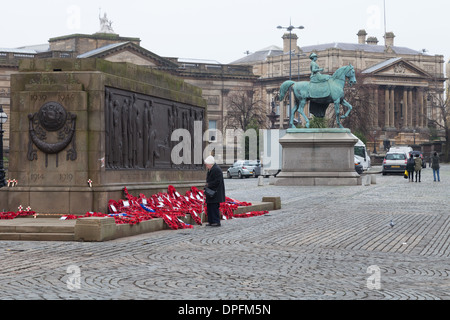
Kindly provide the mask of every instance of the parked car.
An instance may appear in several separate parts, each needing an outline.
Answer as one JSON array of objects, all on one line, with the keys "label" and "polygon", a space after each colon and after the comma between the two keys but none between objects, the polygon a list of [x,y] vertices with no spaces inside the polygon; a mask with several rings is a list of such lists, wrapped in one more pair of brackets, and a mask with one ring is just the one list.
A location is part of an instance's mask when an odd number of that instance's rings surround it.
[{"label": "parked car", "polygon": [[406,154],[402,152],[398,153],[392,152],[388,152],[385,157],[383,163],[382,170],[382,174],[385,175],[388,173],[403,173],[406,169],[407,156]]},{"label": "parked car", "polygon": [[394,146],[396,147],[391,147],[388,152],[391,153],[401,153],[401,152],[405,153],[409,157],[410,152],[414,151],[413,150],[412,147],[406,146]]},{"label": "parked car", "polygon": [[234,163],[232,167],[228,168],[227,173],[227,178],[231,178],[236,177],[240,178],[247,177],[252,177],[250,176],[256,177],[260,175],[261,174],[261,170],[260,161],[258,160],[239,160]]},{"label": "parked car", "polygon": [[411,150],[410,155],[412,154],[415,159],[416,155],[418,155],[422,160],[422,168],[426,168],[426,161],[424,159],[423,154],[419,151],[412,151]]},{"label": "parked car", "polygon": [[249,165],[247,166],[253,166],[253,177],[257,178],[257,177],[261,175],[261,165],[260,160],[249,160]]}]

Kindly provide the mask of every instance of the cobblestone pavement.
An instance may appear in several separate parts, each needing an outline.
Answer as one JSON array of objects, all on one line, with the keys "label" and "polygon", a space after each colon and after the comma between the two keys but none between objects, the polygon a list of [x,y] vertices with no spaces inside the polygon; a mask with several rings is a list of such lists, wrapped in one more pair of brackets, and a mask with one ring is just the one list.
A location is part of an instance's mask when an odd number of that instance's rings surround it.
[{"label": "cobblestone pavement", "polygon": [[433,182],[431,168],[423,169],[421,183],[411,183],[397,175],[376,175],[377,183],[369,186],[339,187],[274,187],[265,178],[263,186],[257,186],[257,179],[226,180],[227,195],[242,201],[260,201],[263,196],[281,196],[283,208],[264,216],[224,221],[221,228],[201,226],[186,230],[167,230],[101,243],[61,242],[24,242],[0,241],[0,299],[190,299],[194,300],[225,299],[271,300],[286,299],[306,300],[331,299],[347,300],[360,299],[450,299],[450,187],[450,166],[444,165],[441,169],[441,183]]}]

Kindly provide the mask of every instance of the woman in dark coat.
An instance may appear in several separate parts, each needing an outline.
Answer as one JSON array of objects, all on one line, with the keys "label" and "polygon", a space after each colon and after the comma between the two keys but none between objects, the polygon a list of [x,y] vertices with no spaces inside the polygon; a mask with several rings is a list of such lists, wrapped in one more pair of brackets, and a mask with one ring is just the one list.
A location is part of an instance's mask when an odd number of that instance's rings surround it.
[{"label": "woman in dark coat", "polygon": [[415,182],[417,182],[417,177],[419,178],[419,182],[421,182],[421,176],[422,164],[422,160],[417,153],[414,160],[415,162],[415,170],[416,178]]},{"label": "woman in dark coat", "polygon": [[432,162],[431,166],[433,170],[434,181],[436,181],[436,174],[437,172],[437,177],[439,183],[440,181],[440,177],[439,172],[440,166],[439,161],[439,157],[435,151],[432,157]]},{"label": "woman in dark coat", "polygon": [[412,154],[410,154],[410,158],[407,160],[406,169],[408,172],[408,178],[410,182],[414,182],[414,176],[415,166],[415,162]]},{"label": "woman in dark coat", "polygon": [[215,163],[214,157],[210,156],[205,159],[205,164],[208,170],[206,179],[206,183],[205,187],[216,191],[215,195],[211,197],[206,196],[207,210],[208,222],[207,226],[220,226],[220,213],[219,209],[221,203],[225,202],[225,188],[222,169]]}]

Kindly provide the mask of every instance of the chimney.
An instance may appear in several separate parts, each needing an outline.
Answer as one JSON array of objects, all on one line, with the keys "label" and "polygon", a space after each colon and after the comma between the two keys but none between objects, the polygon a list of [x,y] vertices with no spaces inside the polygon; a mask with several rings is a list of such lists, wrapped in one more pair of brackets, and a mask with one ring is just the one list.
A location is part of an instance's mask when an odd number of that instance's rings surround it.
[{"label": "chimney", "polygon": [[292,33],[285,33],[282,38],[283,40],[283,52],[285,53],[289,53],[289,50],[295,51],[295,53],[299,53],[299,48],[298,50],[297,43],[298,37],[296,34]]},{"label": "chimney", "polygon": [[372,45],[377,45],[379,41],[378,40],[376,37],[369,37],[367,40],[367,44]]},{"label": "chimney", "polygon": [[361,44],[365,44],[366,40],[367,33],[363,28],[361,31],[360,29],[357,35],[358,37],[358,43]]},{"label": "chimney", "polygon": [[385,45],[386,47],[390,47],[394,46],[394,40],[395,36],[393,32],[387,32],[385,35]]}]

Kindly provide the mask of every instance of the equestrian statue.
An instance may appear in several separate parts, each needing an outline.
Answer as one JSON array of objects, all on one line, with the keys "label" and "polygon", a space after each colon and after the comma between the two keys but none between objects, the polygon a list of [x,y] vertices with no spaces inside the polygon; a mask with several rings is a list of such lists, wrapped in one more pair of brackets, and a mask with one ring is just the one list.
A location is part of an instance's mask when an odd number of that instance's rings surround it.
[{"label": "equestrian statue", "polygon": [[[325,75],[319,73],[324,70],[317,65],[317,54],[313,53],[310,55],[311,63],[311,76],[310,81],[295,82],[290,80],[283,83],[280,88],[279,100],[283,101],[287,94],[292,89],[295,99],[295,106],[292,108],[290,118],[290,128],[295,128],[294,119],[295,112],[299,111],[306,122],[306,129],[310,126],[309,120],[304,113],[304,108],[307,101],[310,101],[310,112],[318,117],[324,117],[327,109],[330,103],[334,103],[337,125],[343,129],[340,119],[347,118],[353,107],[344,99],[344,89],[347,78],[350,86],[356,83],[355,72],[354,68],[351,64],[340,68],[335,72],[333,76]],[[340,116],[340,106],[341,104],[348,109],[344,115]]]}]

